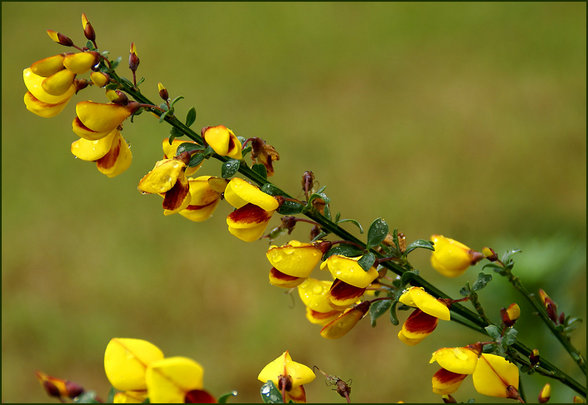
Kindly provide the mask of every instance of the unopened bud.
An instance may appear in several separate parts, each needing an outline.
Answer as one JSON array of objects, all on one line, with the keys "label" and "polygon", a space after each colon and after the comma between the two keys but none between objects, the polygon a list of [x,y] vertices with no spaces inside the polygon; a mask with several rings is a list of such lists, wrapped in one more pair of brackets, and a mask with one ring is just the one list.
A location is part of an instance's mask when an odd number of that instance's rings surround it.
[{"label": "unopened bud", "polygon": [[585,403],[585,402],[584,398],[583,398],[579,396],[575,395],[573,398],[573,403]]},{"label": "unopened bud", "polygon": [[442,399],[444,403],[457,403],[456,399],[449,394],[446,394],[442,396]]},{"label": "unopened bud", "polygon": [[167,90],[160,81],[158,84],[158,86],[159,96],[165,101],[167,101],[169,99],[169,95]]},{"label": "unopened bud", "polygon": [[90,78],[94,85],[101,88],[102,87],[109,83],[110,79],[109,75],[105,73],[101,72],[93,72],[90,74]]},{"label": "unopened bud", "polygon": [[106,90],[106,95],[109,99],[112,102],[116,104],[123,105],[127,105],[129,101],[128,98],[125,93],[124,93],[119,90],[108,90],[107,92]]},{"label": "unopened bud", "polygon": [[510,327],[513,325],[520,316],[520,308],[517,303],[513,303],[507,308],[502,308],[500,311],[502,319],[503,322],[505,326]]},{"label": "unopened bud", "polygon": [[491,248],[487,247],[485,247],[482,249],[482,253],[486,259],[492,262],[498,260],[498,256],[496,252]]},{"label": "unopened bud", "polygon": [[563,325],[565,322],[565,313],[563,312],[561,312],[559,316],[559,320],[558,318],[559,323]]},{"label": "unopened bud", "polygon": [[85,13],[82,13],[82,23],[85,37],[89,40],[93,42],[96,40],[95,32],[92,26],[89,22]]},{"label": "unopened bud", "polygon": [[557,323],[558,316],[557,311],[557,306],[555,303],[547,294],[543,289],[540,289],[539,292],[540,297],[543,304],[550,319],[555,323]]},{"label": "unopened bud", "polygon": [[53,41],[59,44],[64,46],[68,46],[68,47],[73,45],[73,41],[68,37],[62,34],[52,30],[47,30],[46,32]]},{"label": "unopened bud", "polygon": [[83,387],[76,383],[71,381],[66,381],[65,387],[66,387],[67,392],[67,396],[72,399],[82,394],[84,391]]},{"label": "unopened bud", "polygon": [[532,366],[534,366],[539,363],[540,357],[538,349],[533,349],[530,355],[529,354],[529,359]]},{"label": "unopened bud", "polygon": [[540,403],[544,403],[548,402],[551,396],[551,387],[549,383],[548,383],[543,386],[538,396],[538,402]]},{"label": "unopened bud", "polygon": [[76,94],[81,90],[85,88],[89,85],[89,82],[87,80],[83,79],[74,79],[74,82]]},{"label": "unopened bud", "polygon": [[136,71],[139,65],[140,61],[138,57],[136,52],[136,48],[134,42],[132,42],[130,47],[129,62],[129,69],[134,72]]}]

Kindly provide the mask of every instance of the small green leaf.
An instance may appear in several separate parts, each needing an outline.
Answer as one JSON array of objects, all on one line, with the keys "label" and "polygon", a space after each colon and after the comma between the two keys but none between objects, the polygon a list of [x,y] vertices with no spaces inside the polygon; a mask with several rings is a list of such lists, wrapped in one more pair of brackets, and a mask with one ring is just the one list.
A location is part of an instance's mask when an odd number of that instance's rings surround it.
[{"label": "small green leaf", "polygon": [[263,384],[260,390],[260,394],[263,402],[266,403],[283,403],[282,395],[275,385],[270,379],[264,384]]},{"label": "small green leaf", "polygon": [[139,87],[145,80],[144,76],[143,78],[142,76],[137,82],[136,86]]},{"label": "small green leaf", "polygon": [[277,211],[279,214],[284,215],[293,215],[298,214],[302,212],[304,208],[304,205],[294,201],[285,200],[280,206]]},{"label": "small green leaf", "polygon": [[471,288],[469,284],[469,282],[467,282],[465,286],[462,288],[461,288],[459,292],[461,296],[466,297],[470,296],[471,292]]},{"label": "small green leaf", "polygon": [[170,143],[177,137],[181,137],[184,135],[178,128],[174,127],[173,126],[170,130]]},{"label": "small green leaf", "polygon": [[192,107],[188,112],[186,118],[186,126],[190,127],[195,121],[196,119],[197,114],[196,113],[195,107]]},{"label": "small green leaf", "polygon": [[267,172],[266,167],[262,164],[254,164],[251,168],[251,169],[265,179],[267,179]]},{"label": "small green leaf", "polygon": [[414,270],[406,271],[402,274],[401,279],[402,285],[405,285],[416,276],[418,276],[419,273],[417,269],[412,269]]},{"label": "small green leaf", "polygon": [[179,96],[175,98],[170,102],[171,107],[172,107],[179,101],[185,98],[183,97],[185,96]]},{"label": "small green leaf", "polygon": [[96,49],[94,46],[93,42],[89,40],[88,40],[86,44],[86,48],[88,48],[88,50],[93,51]]},{"label": "small green leaf", "polygon": [[362,226],[357,220],[353,219],[338,219],[338,215],[339,217],[340,215],[338,212],[336,219],[336,223],[339,224],[347,222],[350,222],[357,226],[360,232],[360,234],[364,234],[364,230]]},{"label": "small green leaf", "polygon": [[407,255],[414,250],[418,248],[421,248],[430,250],[434,251],[434,247],[432,242],[427,240],[415,240],[406,247],[406,251],[404,253],[405,257]]},{"label": "small green leaf", "polygon": [[392,299],[382,300],[376,301],[372,303],[369,310],[371,326],[375,328],[377,318],[384,314],[392,305]]},{"label": "small green leaf", "polygon": [[515,329],[511,327],[512,328],[508,328],[508,329],[504,336],[502,341],[504,345],[509,346],[515,343],[517,339],[518,332],[519,331]]},{"label": "small green leaf", "polygon": [[224,179],[230,178],[238,172],[240,164],[240,160],[230,159],[222,164],[221,170],[221,174],[222,178],[226,178]]},{"label": "small green leaf", "polygon": [[283,193],[281,190],[272,184],[270,183],[266,183],[261,187],[261,191],[265,192],[267,194],[274,196],[278,195],[282,195]]},{"label": "small green leaf", "polygon": [[110,68],[111,70],[115,70],[121,62],[122,58],[120,55],[118,58],[113,61],[111,61],[111,65]]},{"label": "small green leaf", "polygon": [[348,257],[356,257],[362,254],[362,250],[352,245],[346,244],[339,244],[334,246],[325,253],[322,260],[325,260],[332,255],[340,255]]},{"label": "small green leaf", "polygon": [[104,90],[113,90],[118,88],[118,83],[111,83],[107,84],[104,88],[106,89]]},{"label": "small green leaf", "polygon": [[328,235],[328,233],[324,231],[321,231],[318,235],[313,238],[311,242],[315,242],[322,239]]},{"label": "small green leaf", "polygon": [[398,325],[399,323],[399,321],[396,313],[396,309],[399,301],[397,300],[395,300],[391,306],[390,311],[390,322],[394,325]]},{"label": "small green leaf", "polygon": [[478,276],[478,278],[474,283],[472,287],[473,292],[474,291],[478,291],[485,287],[492,279],[492,275],[481,272],[480,272]]},{"label": "small green leaf", "polygon": [[162,123],[164,121],[168,114],[170,114],[170,111],[166,111],[160,115],[159,119],[159,123]]},{"label": "small green leaf", "polygon": [[201,153],[195,153],[190,159],[189,163],[188,164],[189,167],[194,167],[199,165],[205,158],[206,157],[205,154]]},{"label": "small green leaf", "polygon": [[383,241],[388,233],[388,226],[386,222],[382,218],[378,218],[372,222],[368,231],[367,242],[367,249],[377,246]]},{"label": "small green leaf", "polygon": [[238,394],[238,392],[234,390],[228,393],[223,394],[217,399],[217,403],[227,403],[228,399],[229,399],[232,397],[236,397]]},{"label": "small green leaf", "polygon": [[376,259],[375,255],[371,252],[367,252],[358,260],[358,264],[362,267],[363,270],[367,272],[373,265]]},{"label": "small green leaf", "polygon": [[485,329],[489,336],[496,340],[497,338],[498,340],[501,336],[501,333],[499,328],[495,325],[489,325],[485,327]]},{"label": "small green leaf", "polygon": [[179,145],[176,152],[176,156],[179,155],[184,152],[189,152],[200,151],[204,149],[203,145],[198,145],[193,143],[187,142],[186,142]]}]

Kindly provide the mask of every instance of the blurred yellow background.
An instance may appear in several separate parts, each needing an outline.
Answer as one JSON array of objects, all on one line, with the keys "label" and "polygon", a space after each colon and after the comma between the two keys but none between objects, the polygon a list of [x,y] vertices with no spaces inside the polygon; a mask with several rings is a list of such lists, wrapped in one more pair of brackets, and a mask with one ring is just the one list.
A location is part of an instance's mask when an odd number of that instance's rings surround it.
[{"label": "blurred yellow background", "polygon": [[[462,241],[473,248],[522,249],[515,270],[533,291],[543,287],[565,312],[585,318],[586,169],[586,3],[576,3],[101,3],[3,2],[2,13],[2,402],[40,402],[48,399],[34,377],[34,369],[77,382],[105,398],[109,388],[102,366],[103,352],[110,337],[139,337],[157,344],[165,354],[191,356],[205,367],[205,387],[216,396],[235,389],[240,402],[260,402],[258,372],[287,348],[295,360],[351,380],[353,402],[440,402],[430,389],[430,380],[437,367],[428,364],[430,353],[440,347],[465,345],[481,338],[455,323],[441,323],[436,332],[417,347],[405,347],[396,337],[398,330],[383,317],[373,329],[367,318],[341,340],[327,341],[318,336],[319,328],[306,322],[302,302],[267,283],[266,241],[246,244],[227,233],[225,219],[230,207],[223,203],[209,221],[197,225],[179,216],[163,217],[160,198],[142,195],[135,189],[138,181],[162,155],[161,142],[170,129],[145,113],[123,130],[135,156],[131,168],[116,179],[107,179],[91,164],[74,159],[68,147],[76,138],[70,128],[76,102],[90,98],[105,103],[101,89],[84,89],[56,119],[41,119],[24,109],[22,70],[37,60],[66,50],[46,37],[45,29],[60,31],[83,45],[80,15],[84,11],[96,30],[98,46],[124,58],[118,73],[130,77],[126,64],[130,42],[135,42],[141,62],[138,75],[146,78],[141,90],[156,101],[158,81],[163,82],[172,97],[186,96],[177,106],[182,118],[193,104],[199,112],[195,127],[224,124],[240,136],[264,138],[282,154],[273,182],[299,197],[301,173],[312,169],[332,200],[334,210],[365,225],[380,216],[407,235],[409,241],[440,233]],[[480,297],[492,319],[499,320],[498,309],[518,301],[523,311],[519,337],[581,381],[577,368],[524,301],[497,276]],[[427,251],[410,254],[423,276],[456,297],[464,282],[476,280],[480,264],[458,279],[444,280],[429,265]],[[306,388],[310,402],[343,402],[320,377]],[[469,378],[455,396],[458,400],[495,401],[476,394]],[[533,399],[547,378],[522,376],[528,396]],[[553,383],[553,400],[571,401],[572,391]],[[582,324],[571,340],[585,353],[585,328]],[[199,173],[219,175],[221,165],[210,160]],[[301,225],[294,236],[306,240],[309,228]]]}]

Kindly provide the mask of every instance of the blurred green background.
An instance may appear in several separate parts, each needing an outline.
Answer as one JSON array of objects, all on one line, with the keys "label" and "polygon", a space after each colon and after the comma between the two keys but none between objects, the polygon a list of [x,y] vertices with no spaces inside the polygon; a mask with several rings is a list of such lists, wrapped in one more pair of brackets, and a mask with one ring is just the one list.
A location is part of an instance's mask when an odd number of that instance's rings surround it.
[{"label": "blurred green background", "polygon": [[[430,389],[430,380],[437,367],[428,364],[430,353],[440,347],[466,345],[481,337],[454,323],[441,323],[435,333],[416,347],[405,347],[396,337],[398,330],[383,318],[373,330],[366,319],[342,339],[330,342],[319,337],[319,328],[306,322],[302,303],[267,283],[266,242],[245,244],[226,231],[227,203],[220,206],[211,220],[197,225],[179,216],[163,217],[160,198],[142,195],[135,189],[138,181],[162,155],[161,140],[170,129],[145,114],[123,129],[135,157],[131,169],[115,179],[107,179],[91,164],[73,159],[68,147],[76,138],[70,128],[75,103],[85,99],[106,102],[101,90],[86,89],[55,119],[41,119],[25,110],[22,70],[37,60],[66,50],[48,40],[45,29],[57,30],[84,44],[80,16],[84,11],[95,28],[99,47],[123,58],[121,74],[129,75],[124,67],[130,43],[134,40],[141,62],[138,75],[147,77],[142,90],[155,101],[160,80],[173,96],[185,95],[178,107],[181,116],[194,104],[199,112],[195,127],[224,124],[243,137],[259,136],[269,141],[281,154],[274,182],[299,197],[302,172],[312,169],[342,215],[358,219],[365,227],[379,215],[413,240],[439,232],[479,249],[488,245],[499,251],[519,247],[516,271],[533,291],[543,287],[565,312],[585,318],[586,163],[586,3],[572,3],[75,3],[3,2],[2,13],[2,402],[36,402],[48,400],[32,374],[36,369],[77,382],[105,397],[109,388],[102,366],[104,348],[111,337],[141,337],[158,345],[166,355],[191,356],[205,367],[205,386],[216,396],[236,388],[241,402],[259,402],[257,375],[263,366],[288,348],[295,360],[351,380],[354,402],[440,402]],[[526,304],[502,279],[496,279],[480,296],[492,319],[498,319],[498,310],[516,300],[523,309],[520,337],[583,382],[578,370]],[[475,280],[480,264],[458,279],[445,280],[430,267],[427,252],[410,255],[423,276],[455,296],[466,281]],[[306,388],[309,402],[343,401],[320,377]],[[460,400],[495,401],[475,394],[469,377],[455,396]],[[523,377],[531,401],[547,378]],[[553,383],[553,400],[571,401],[572,391]],[[585,353],[585,325],[573,334],[573,343]],[[220,174],[219,164],[210,161],[199,173]],[[306,240],[308,228],[301,226],[294,236]]]}]

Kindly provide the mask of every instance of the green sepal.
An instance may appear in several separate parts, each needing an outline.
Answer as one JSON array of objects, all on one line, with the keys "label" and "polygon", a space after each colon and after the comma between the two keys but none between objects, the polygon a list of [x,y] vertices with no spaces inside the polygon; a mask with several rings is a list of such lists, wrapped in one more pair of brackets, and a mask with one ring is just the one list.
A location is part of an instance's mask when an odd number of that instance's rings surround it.
[{"label": "green sepal", "polygon": [[231,392],[223,394],[217,399],[217,403],[227,403],[228,399],[229,399],[232,397],[236,397],[238,394],[239,393],[235,390],[231,391]]},{"label": "green sepal", "polygon": [[118,88],[118,83],[114,82],[110,82],[112,83],[108,83],[104,88],[106,90],[114,90]]},{"label": "green sepal", "polygon": [[72,403],[102,403],[96,399],[96,392],[94,391],[85,391],[73,399]]},{"label": "green sepal", "polygon": [[414,270],[406,271],[402,274],[400,279],[402,283],[402,285],[405,285],[416,276],[418,276],[419,272],[417,269],[412,269]]},{"label": "green sepal", "polygon": [[159,123],[162,123],[165,119],[172,111],[173,110],[170,110],[166,111],[159,116]]},{"label": "green sepal", "polygon": [[372,303],[369,310],[371,326],[375,328],[377,318],[384,314],[392,305],[392,300],[387,299],[383,300],[376,301]]},{"label": "green sepal", "polygon": [[207,156],[203,153],[195,153],[190,159],[189,164],[188,162],[188,167],[194,167],[199,165],[206,157]]},{"label": "green sepal", "polygon": [[113,387],[111,387],[108,393],[107,401],[105,402],[109,403],[113,403],[114,401],[114,397],[118,390]]},{"label": "green sepal", "polygon": [[323,260],[325,260],[329,257],[333,255],[340,255],[348,257],[356,257],[362,253],[362,250],[352,245],[346,244],[339,244],[334,246],[326,252],[323,256]]},{"label": "green sepal", "polygon": [[191,152],[204,150],[204,146],[188,142],[187,142],[180,144],[177,149],[176,156],[177,156],[184,152]]},{"label": "green sepal", "polygon": [[262,164],[254,164],[251,168],[254,172],[260,175],[263,179],[267,179],[267,172],[266,167]]},{"label": "green sepal", "polygon": [[414,250],[418,248],[428,249],[429,250],[434,251],[434,247],[432,242],[427,240],[423,240],[419,239],[412,242],[407,246],[405,252],[403,253],[404,257]]},{"label": "green sepal", "polygon": [[501,336],[501,332],[499,328],[495,325],[489,325],[484,328],[490,337],[491,337],[496,340],[500,338]]},{"label": "green sepal", "polygon": [[492,275],[486,273],[480,272],[478,276],[478,278],[474,283],[472,287],[473,292],[474,291],[478,291],[484,288],[492,279]]},{"label": "green sepal", "polygon": [[358,261],[358,263],[363,270],[367,272],[372,267],[375,262],[376,258],[374,254],[371,252],[366,252]]},{"label": "green sepal", "polygon": [[310,196],[308,202],[308,206],[311,207],[311,203],[314,199],[321,198],[325,203],[327,206],[330,202],[329,198],[324,192],[327,186],[323,186],[317,191]]},{"label": "green sepal", "polygon": [[170,106],[172,107],[179,101],[185,98],[183,97],[185,96],[179,96],[175,98],[170,102]]},{"label": "green sepal", "polygon": [[136,87],[138,87],[145,81],[145,77],[141,77],[137,82]]},{"label": "green sepal", "polygon": [[238,171],[240,166],[240,161],[235,159],[230,159],[222,164],[221,171],[221,177],[226,179],[231,177],[235,175]]},{"label": "green sepal", "polygon": [[398,325],[399,323],[399,321],[396,313],[396,309],[399,302],[397,299],[392,303],[392,304],[390,308],[390,322],[394,325]]},{"label": "green sepal", "polygon": [[[97,49],[94,46],[93,42],[89,40],[88,40],[86,44],[86,49],[87,47],[89,51],[94,51]],[[107,50],[106,52],[108,52]]]},{"label": "green sepal", "polygon": [[191,107],[187,114],[185,124],[188,128],[189,127],[195,122],[197,114],[196,113],[195,107]]},{"label": "green sepal", "polygon": [[515,343],[517,339],[518,331],[517,329],[510,327],[512,328],[508,328],[502,340],[503,345],[505,346],[509,346]]},{"label": "green sepal", "polygon": [[272,381],[268,380],[267,382],[263,384],[260,390],[261,400],[262,398],[263,403],[284,403],[281,393]]},{"label": "green sepal", "polygon": [[284,200],[283,202],[278,209],[277,212],[282,215],[293,215],[298,214],[302,212],[304,208],[304,205],[300,203],[294,201]]},{"label": "green sepal", "polygon": [[360,234],[364,234],[364,230],[362,226],[357,220],[353,219],[339,219],[340,214],[338,212],[335,223],[339,224],[347,222],[350,222],[357,226],[360,232]]},{"label": "green sepal", "polygon": [[373,221],[368,230],[367,243],[366,249],[369,249],[373,247],[378,246],[385,238],[388,233],[388,226],[386,222],[381,218],[377,218],[377,219]]},{"label": "green sepal", "polygon": [[[115,70],[121,62],[122,58],[121,56],[120,56],[115,59],[116,60],[111,61],[110,68],[110,70]],[[121,80],[124,80],[124,78],[121,78]],[[132,82],[131,85],[132,87]]]},{"label": "green sepal", "polygon": [[322,230],[321,231],[318,235],[313,238],[311,242],[314,242],[322,239],[328,235],[329,233]]}]

